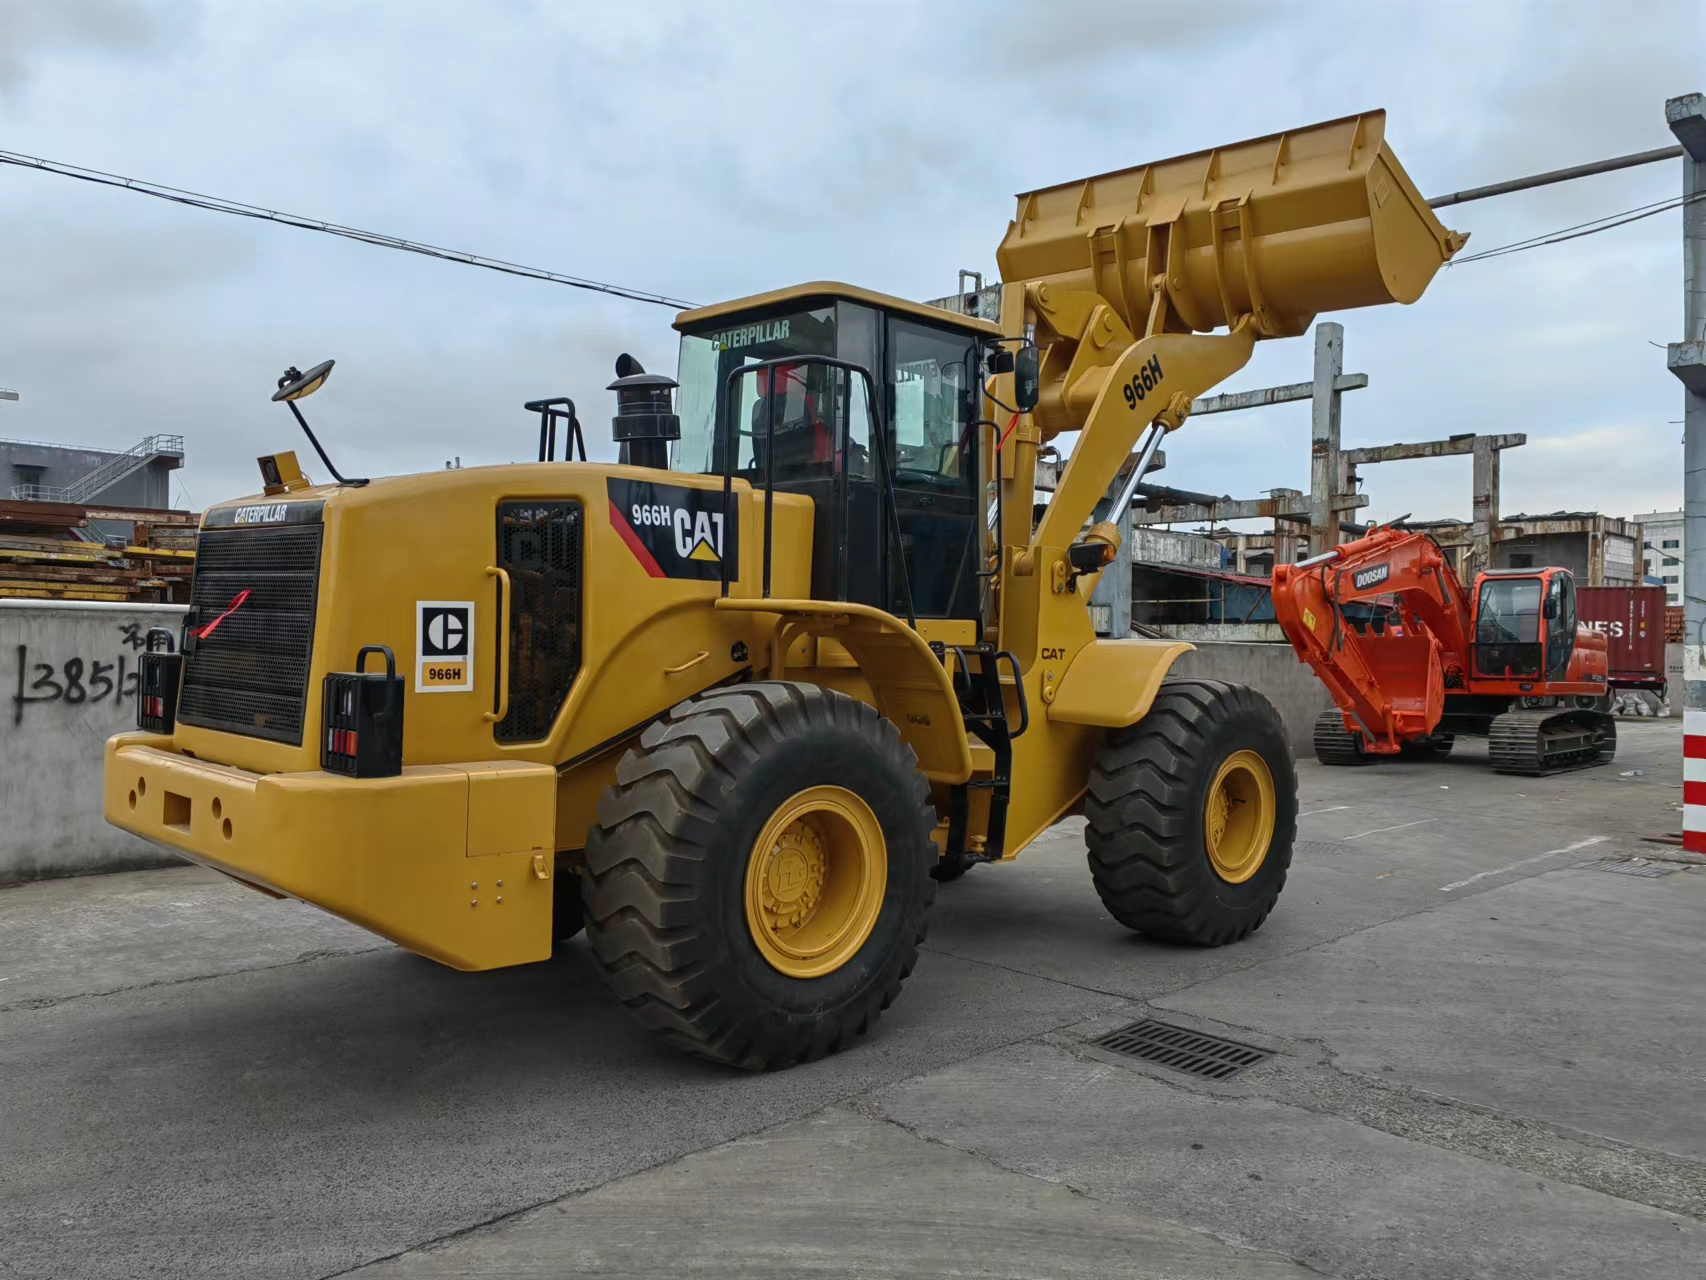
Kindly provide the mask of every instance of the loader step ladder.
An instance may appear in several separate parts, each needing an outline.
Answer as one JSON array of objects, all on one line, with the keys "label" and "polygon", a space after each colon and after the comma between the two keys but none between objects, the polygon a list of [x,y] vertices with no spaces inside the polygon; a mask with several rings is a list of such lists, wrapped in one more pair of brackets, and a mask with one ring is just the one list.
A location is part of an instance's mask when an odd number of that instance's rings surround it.
[{"label": "loader step ladder", "polygon": [[[943,646],[943,661],[951,664],[952,681],[966,730],[994,752],[994,766],[989,778],[976,778],[951,789],[948,846],[942,862],[953,865],[953,875],[974,864],[999,860],[1004,850],[1006,822],[1011,790],[1012,740],[1027,731],[1029,719],[1028,706],[1017,659],[1010,651],[998,651],[987,642],[969,646]],[[986,836],[982,849],[974,853],[967,848],[971,790],[988,790],[991,794]],[[1020,720],[1016,732],[1009,723],[1000,672],[1003,659],[1009,665],[1018,699]]]}]

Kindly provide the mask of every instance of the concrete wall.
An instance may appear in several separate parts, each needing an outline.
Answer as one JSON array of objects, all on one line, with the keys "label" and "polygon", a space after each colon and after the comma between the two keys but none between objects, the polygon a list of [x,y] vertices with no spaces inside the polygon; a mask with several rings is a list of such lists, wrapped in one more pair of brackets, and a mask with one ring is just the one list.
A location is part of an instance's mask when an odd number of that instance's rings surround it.
[{"label": "concrete wall", "polygon": [[1197,644],[1208,642],[1254,642],[1289,646],[1283,630],[1277,622],[1253,622],[1249,623],[1197,623],[1151,624],[1146,629],[1161,636],[1188,641]]},{"label": "concrete wall", "polygon": [[164,625],[177,630],[184,606],[0,600],[0,816],[0,883],[177,863],[177,858],[111,826],[101,816],[103,744],[111,734],[134,727],[137,656],[149,626]]},{"label": "concrete wall", "polygon": [[1265,695],[1275,706],[1284,721],[1295,753],[1300,757],[1313,759],[1312,733],[1318,713],[1332,705],[1329,693],[1306,664],[1300,661],[1289,644],[1197,641],[1197,649],[1180,657],[1172,669],[1174,674],[1230,681],[1251,686]]},{"label": "concrete wall", "polygon": [[1561,534],[1535,535],[1509,539],[1496,544],[1493,551],[1494,565],[1499,568],[1541,568],[1555,566],[1569,569],[1580,585],[1588,583],[1588,534],[1565,533]]},{"label": "concrete wall", "polygon": [[[1495,568],[1541,568],[1555,566],[1569,569],[1579,585],[1635,585],[1637,560],[1634,539],[1615,533],[1591,534],[1585,530],[1581,532],[1532,533],[1495,543],[1493,554]],[[1601,581],[1593,580],[1597,568]]]},{"label": "concrete wall", "polygon": [[1162,565],[1178,564],[1217,570],[1223,567],[1226,557],[1221,543],[1208,537],[1137,526],[1132,530],[1131,557],[1134,561]]}]

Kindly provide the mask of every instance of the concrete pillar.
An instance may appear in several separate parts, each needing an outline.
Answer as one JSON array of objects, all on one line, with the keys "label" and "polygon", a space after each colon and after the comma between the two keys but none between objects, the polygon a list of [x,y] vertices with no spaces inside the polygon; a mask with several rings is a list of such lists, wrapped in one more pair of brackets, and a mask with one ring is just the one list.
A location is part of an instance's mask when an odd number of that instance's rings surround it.
[{"label": "concrete pillar", "polygon": [[[1315,325],[1314,369],[1311,401],[1312,411],[1310,516],[1310,554],[1319,554],[1339,544],[1339,513],[1332,503],[1340,478],[1341,395],[1335,384],[1343,370],[1343,326],[1335,322],[1321,321]],[[1278,559],[1276,525],[1276,564]]]},{"label": "concrete pillar", "polygon": [[[1299,544],[1298,526],[1296,522],[1276,517],[1273,522],[1273,565],[1294,564],[1299,558]],[[1277,502],[1285,502],[1284,510],[1297,510],[1303,496],[1300,491],[1284,488],[1268,490],[1269,497]]]},{"label": "concrete pillar", "polygon": [[[1118,638],[1131,634],[1133,570],[1133,521],[1131,504],[1127,504],[1117,521],[1121,542],[1114,559],[1099,576],[1096,588],[1091,598],[1092,606],[1106,606],[1106,622],[1103,621],[1104,609],[1094,607],[1090,610],[1097,634]],[[1096,509],[1096,519],[1107,519],[1108,513],[1103,509],[1111,505],[1105,500]]]},{"label": "concrete pillar", "polygon": [[1685,615],[1684,656],[1684,847],[1706,854],[1706,766],[1706,595],[1706,469],[1706,98],[1697,92],[1666,101],[1666,121],[1688,154],[1683,158],[1684,194],[1695,199],[1683,208],[1684,341],[1668,346],[1667,365],[1684,385],[1684,561],[1682,581]]},{"label": "concrete pillar", "polygon": [[1472,575],[1493,567],[1493,544],[1497,536],[1500,505],[1500,450],[1493,447],[1494,437],[1478,435],[1473,445],[1472,510],[1468,573]]}]

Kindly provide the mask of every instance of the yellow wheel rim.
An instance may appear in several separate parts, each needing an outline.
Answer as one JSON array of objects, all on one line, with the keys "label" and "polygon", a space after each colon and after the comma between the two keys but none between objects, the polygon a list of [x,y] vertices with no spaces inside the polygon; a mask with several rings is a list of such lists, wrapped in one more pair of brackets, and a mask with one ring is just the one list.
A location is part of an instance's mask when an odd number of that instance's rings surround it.
[{"label": "yellow wheel rim", "polygon": [[1209,788],[1205,809],[1204,836],[1209,859],[1217,875],[1225,882],[1236,884],[1248,881],[1261,867],[1271,844],[1277,811],[1272,773],[1264,759],[1255,751],[1240,750],[1223,761]]},{"label": "yellow wheel rim", "polygon": [[867,940],[880,913],[886,885],[886,846],[881,827],[870,807],[853,792],[834,786],[819,786],[800,791],[778,808],[759,834],[750,854],[745,885],[745,912],[751,936],[768,964],[791,978],[814,978],[833,972],[854,956]]}]

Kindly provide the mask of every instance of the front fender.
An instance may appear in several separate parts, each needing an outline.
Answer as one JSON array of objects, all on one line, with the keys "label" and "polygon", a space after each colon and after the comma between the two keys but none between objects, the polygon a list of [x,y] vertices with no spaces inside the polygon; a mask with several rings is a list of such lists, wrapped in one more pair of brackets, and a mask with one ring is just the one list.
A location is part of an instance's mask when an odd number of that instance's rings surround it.
[{"label": "front fender", "polygon": [[1175,659],[1196,647],[1188,642],[1130,638],[1122,639],[1098,639],[1080,650],[1069,665],[1046,712],[1049,721],[1112,728],[1128,726],[1146,715]]},{"label": "front fender", "polygon": [[[933,782],[954,785],[966,782],[972,774],[970,747],[951,677],[924,639],[902,620],[874,607],[846,602],[767,598],[722,598],[714,601],[717,610],[773,614],[798,626],[803,632],[833,639],[848,651],[871,690],[878,710],[894,724],[917,755],[921,771]],[[785,671],[773,665],[771,678],[786,678]]]}]

